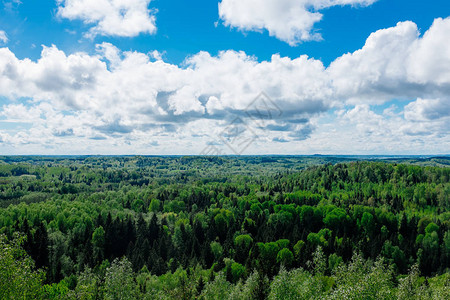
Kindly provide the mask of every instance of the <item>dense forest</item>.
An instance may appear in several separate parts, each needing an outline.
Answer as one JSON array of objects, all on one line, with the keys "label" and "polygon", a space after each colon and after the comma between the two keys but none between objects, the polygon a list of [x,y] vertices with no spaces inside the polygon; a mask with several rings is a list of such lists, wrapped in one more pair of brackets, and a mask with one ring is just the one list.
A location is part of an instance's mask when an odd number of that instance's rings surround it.
[{"label": "dense forest", "polygon": [[450,299],[450,159],[445,157],[429,158],[394,158],[262,156],[225,157],[151,157],[147,156],[119,157],[28,157],[0,157],[0,299],[316,299]]}]

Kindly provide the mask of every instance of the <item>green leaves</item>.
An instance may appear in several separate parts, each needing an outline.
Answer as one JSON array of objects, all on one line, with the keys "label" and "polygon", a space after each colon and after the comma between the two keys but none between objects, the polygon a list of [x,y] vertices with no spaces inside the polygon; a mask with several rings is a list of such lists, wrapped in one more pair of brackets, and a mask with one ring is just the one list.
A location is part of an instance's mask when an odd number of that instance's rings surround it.
[{"label": "green leaves", "polygon": [[8,241],[5,235],[0,234],[0,299],[10,300],[21,299],[39,299],[43,298],[43,291],[42,286],[44,278],[44,273],[40,270],[36,271],[34,268],[34,263],[22,248],[24,238],[20,236],[16,235],[12,241]]},{"label": "green leaves", "polygon": [[318,233],[312,233],[308,234],[307,239],[308,243],[310,243],[315,249],[317,246],[326,247],[329,245],[328,241],[331,236],[331,232],[332,231],[327,228],[323,228],[325,229],[321,229]]},{"label": "green leaves", "polygon": [[283,265],[283,266],[290,267],[294,260],[294,256],[292,252],[288,249],[286,248],[284,248],[280,250],[277,255],[277,262]]},{"label": "green leaves", "polygon": [[150,203],[149,207],[149,211],[153,212],[157,213],[156,212],[160,211],[161,203],[158,199],[153,198]]},{"label": "green leaves", "polygon": [[[383,288],[395,295],[392,278],[407,274],[410,265],[418,262],[419,274],[427,276],[445,273],[450,261],[450,232],[448,228],[448,197],[450,189],[448,168],[427,168],[372,162],[363,162],[318,166],[299,171],[305,164],[302,159],[280,157],[269,164],[259,165],[253,162],[260,159],[251,157],[205,158],[140,157],[102,158],[93,157],[77,161],[54,160],[24,165],[29,177],[15,176],[11,173],[14,166],[6,163],[0,167],[5,177],[0,178],[0,206],[21,202],[0,210],[0,232],[10,236],[16,231],[21,231],[29,238],[24,247],[39,266],[47,269],[50,283],[44,287],[47,298],[62,298],[101,299],[106,296],[112,299],[122,285],[129,291],[124,297],[157,299],[176,298],[220,298],[224,292],[229,299],[266,298],[269,293],[269,277],[273,284],[270,297],[315,298],[339,298],[338,290],[350,298],[353,289],[372,299]],[[385,271],[393,277],[387,280],[373,261],[349,261],[355,248],[361,251],[363,257],[374,260],[381,255],[389,267]],[[436,289],[445,294],[445,281],[436,279]],[[352,275],[351,270],[373,283],[367,283]],[[67,193],[70,186],[76,187],[73,194]],[[225,272],[223,278],[216,272]],[[33,266],[27,276],[34,272]]]},{"label": "green leaves", "polygon": [[305,242],[303,240],[299,240],[294,246],[293,248],[295,255],[297,258],[301,256],[302,254],[303,249],[305,245]]},{"label": "green leaves", "polygon": [[223,248],[219,242],[217,242],[213,241],[215,242],[211,242],[210,246],[212,254],[213,254],[217,262],[222,256],[223,252]]},{"label": "green leaves", "polygon": [[125,258],[114,260],[111,265],[106,271],[105,279],[104,300],[121,300],[136,299],[137,287],[135,283],[131,263]]},{"label": "green leaves", "polygon": [[93,247],[94,262],[101,262],[104,258],[105,237],[105,232],[102,226],[99,226],[99,227],[95,229],[92,235],[92,240],[91,240]]},{"label": "green leaves", "polygon": [[236,260],[239,262],[244,263],[247,258],[249,254],[249,252],[253,244],[253,239],[247,234],[243,235],[239,235],[235,238],[234,242],[236,249]]},{"label": "green leaves", "polygon": [[347,218],[347,214],[345,210],[341,208],[334,208],[334,209],[327,213],[323,221],[325,225],[333,230],[337,230],[344,227],[346,224]]}]

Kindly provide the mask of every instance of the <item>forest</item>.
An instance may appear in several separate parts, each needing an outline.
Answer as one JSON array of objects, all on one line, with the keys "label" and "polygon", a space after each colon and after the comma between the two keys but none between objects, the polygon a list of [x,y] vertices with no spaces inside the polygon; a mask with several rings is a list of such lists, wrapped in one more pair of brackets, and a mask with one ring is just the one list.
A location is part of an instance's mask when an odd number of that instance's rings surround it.
[{"label": "forest", "polygon": [[450,299],[450,157],[408,158],[305,156],[108,156],[0,156],[0,299]]}]

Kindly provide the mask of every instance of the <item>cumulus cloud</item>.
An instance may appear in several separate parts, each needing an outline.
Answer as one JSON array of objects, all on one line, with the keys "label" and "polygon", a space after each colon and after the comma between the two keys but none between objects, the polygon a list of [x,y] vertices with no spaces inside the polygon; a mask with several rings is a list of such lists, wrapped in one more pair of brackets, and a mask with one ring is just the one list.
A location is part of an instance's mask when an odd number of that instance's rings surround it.
[{"label": "cumulus cloud", "polygon": [[450,118],[450,99],[446,98],[434,99],[426,99],[418,98],[416,101],[412,102],[405,106],[404,112],[406,120],[417,121],[435,121],[444,118]]},{"label": "cumulus cloud", "polygon": [[371,34],[367,40],[363,48],[357,51],[343,55],[332,62],[328,70],[334,81],[333,83],[337,93],[346,98],[356,97],[357,99],[370,98],[375,101],[383,102],[400,88],[407,90],[412,83],[407,81],[406,60],[411,50],[411,46],[417,41],[419,34],[416,24],[409,22],[402,22],[391,28],[380,30]]},{"label": "cumulus cloud", "polygon": [[[273,120],[273,122],[306,118],[326,110],[326,100],[330,93],[324,75],[325,70],[321,62],[304,56],[293,60],[274,55],[270,61],[259,63],[256,59],[242,52],[224,51],[215,56],[202,52],[187,59],[183,68],[160,60],[153,60],[153,55],[136,52],[122,52],[111,44],[105,43],[97,46],[98,54],[93,56],[82,53],[66,54],[55,46],[43,48],[40,59],[35,62],[28,59],[20,60],[7,48],[0,49],[0,84],[2,95],[11,99],[24,98],[30,99],[31,108],[40,103],[49,103],[53,109],[61,112],[60,118],[78,118],[79,123],[73,131],[54,129],[49,132],[69,132],[86,136],[98,136],[98,133],[115,137],[133,132],[133,130],[151,132],[155,134],[167,133],[170,126],[176,125],[175,132],[178,127],[202,118],[209,119],[211,123],[222,127],[225,122],[222,118],[230,118],[237,115],[246,118],[245,110],[260,91],[267,90],[282,109],[289,110],[283,120]],[[11,120],[15,118],[10,107],[4,107],[3,115]],[[61,123],[52,123],[47,118],[40,123],[60,127]],[[22,104],[14,107],[14,111],[25,110]],[[64,111],[72,111],[72,116],[64,116]]]},{"label": "cumulus cloud", "polygon": [[0,30],[0,43],[6,43],[8,42],[8,38],[6,32],[2,30]]},{"label": "cumulus cloud", "polygon": [[327,70],[333,80],[333,85],[337,95],[350,101],[356,103],[369,100],[376,103],[382,103],[393,98],[407,99],[423,97],[437,97],[448,94],[450,90],[450,47],[446,41],[449,37],[450,27],[450,18],[444,19],[439,18],[434,21],[430,29],[421,37],[416,24],[410,21],[398,23],[395,27],[379,30],[371,34],[362,49],[344,55],[336,59]]},{"label": "cumulus cloud", "polygon": [[318,40],[322,39],[320,33],[314,31],[314,25],[321,20],[323,15],[318,11],[334,6],[353,5],[368,6],[378,0],[222,0],[219,4],[219,15],[226,26],[234,27],[244,31],[261,31],[264,29],[268,31],[270,36],[273,36],[294,46],[303,41]]},{"label": "cumulus cloud", "polygon": [[94,1],[88,0],[57,0],[58,6],[57,16],[71,20],[82,20],[85,24],[92,25],[89,31],[86,35],[88,37],[95,37],[96,35],[133,37],[143,33],[152,34],[156,32],[156,18],[155,16],[156,10],[147,8],[152,0],[130,0],[126,1],[110,0],[98,0]]},{"label": "cumulus cloud", "polygon": [[[450,67],[445,67],[450,58],[447,48],[449,19],[437,19],[422,37],[413,22],[403,22],[394,27],[380,30],[370,35],[363,48],[338,58],[327,69],[321,61],[303,56],[293,59],[274,54],[270,60],[261,62],[243,52],[223,51],[214,56],[206,52],[201,52],[186,59],[182,66],[168,63],[153,52],[145,53],[121,50],[108,43],[98,44],[95,56],[81,52],[68,54],[54,46],[44,47],[39,60],[19,59],[7,48],[0,48],[0,95],[11,100],[0,109],[0,119],[13,123],[30,123],[32,127],[13,130],[0,130],[1,145],[34,145],[29,148],[50,147],[71,151],[75,144],[81,153],[111,153],[116,148],[119,153],[132,152],[175,153],[188,148],[184,153],[198,154],[205,145],[224,145],[219,137],[237,117],[259,138],[246,150],[254,153],[319,152],[344,152],[351,144],[355,151],[383,152],[398,151],[411,144],[419,151],[433,149],[449,149],[449,103],[450,79],[447,74]],[[256,122],[251,116],[257,109],[266,107],[269,102],[254,103],[255,99],[263,90],[281,112]],[[376,113],[372,106],[384,103],[393,99],[405,99],[406,107],[387,107],[383,113]]]},{"label": "cumulus cloud", "polygon": [[450,18],[445,19],[439,18],[433,21],[431,28],[423,35],[423,38],[416,40],[411,46],[411,50],[407,59],[407,75],[409,80],[421,84],[426,84],[431,83],[438,86],[448,85],[450,81],[450,43],[444,41],[449,39],[450,25]]}]

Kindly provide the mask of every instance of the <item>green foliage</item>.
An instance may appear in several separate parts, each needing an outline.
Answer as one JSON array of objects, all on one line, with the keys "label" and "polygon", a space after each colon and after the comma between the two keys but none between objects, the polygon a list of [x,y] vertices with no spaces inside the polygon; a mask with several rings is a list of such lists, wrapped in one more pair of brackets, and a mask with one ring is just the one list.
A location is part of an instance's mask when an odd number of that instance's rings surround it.
[{"label": "green foliage", "polygon": [[390,268],[386,268],[382,260],[377,260],[375,263],[369,260],[365,261],[361,256],[356,254],[352,257],[352,261],[348,265],[341,264],[335,269],[333,277],[335,282],[335,288],[327,295],[327,299],[393,299],[394,297],[393,284],[391,280],[392,276],[392,271]]},{"label": "green foliage", "polygon": [[325,256],[322,247],[318,246],[312,256],[312,262],[310,262],[310,267],[311,265],[313,269],[313,273],[318,274],[320,275],[325,273],[327,264]]},{"label": "green foliage", "polygon": [[211,248],[211,250],[216,260],[219,260],[222,256],[223,252],[223,248],[219,242],[211,242],[210,246]]},{"label": "green foliage", "polygon": [[257,272],[253,272],[246,280],[245,282],[239,281],[233,288],[229,296],[229,299],[233,299],[237,300],[244,299],[265,299],[268,292],[269,284],[267,277],[261,277]]},{"label": "green foliage", "polygon": [[374,219],[373,215],[367,212],[364,212],[361,218],[361,223],[360,221],[361,226],[366,234],[371,237],[374,231],[375,224],[374,223]]},{"label": "green foliage", "polygon": [[133,201],[132,205],[132,209],[137,212],[144,212],[144,205],[145,205],[143,201],[141,199],[137,199]]},{"label": "green foliage", "polygon": [[[403,293],[412,297],[448,298],[448,272],[450,268],[450,182],[450,167],[422,167],[399,163],[355,161],[349,163],[347,158],[315,157],[114,157],[57,158],[43,157],[0,157],[0,234],[10,237],[18,233],[27,238],[21,242],[24,253],[47,273],[46,285],[42,286],[42,277],[37,297],[56,299],[92,299],[115,298],[119,287],[127,291],[122,297],[145,299],[186,299],[217,297],[220,291],[226,291],[227,299],[265,299],[269,296],[299,298],[309,295],[313,298],[339,298],[338,291],[351,298],[350,291],[356,291],[365,299],[391,297],[375,290],[387,290],[391,296]],[[445,165],[446,159],[431,159],[414,162],[420,164]],[[386,277],[375,278],[383,268],[376,260],[380,256],[383,260]],[[362,259],[351,259],[354,251],[360,251]],[[31,266],[29,273],[44,274]],[[414,264],[418,271],[407,273]],[[352,270],[364,279],[350,275]]]},{"label": "green foliage", "polygon": [[150,203],[149,207],[149,211],[153,212],[157,213],[156,212],[160,211],[161,203],[160,201],[154,198],[153,198]]},{"label": "green foliage", "polygon": [[137,287],[134,281],[134,276],[131,263],[125,258],[114,260],[111,265],[106,271],[105,280],[104,299],[109,300],[115,300],[136,299],[136,291]]},{"label": "green foliage", "polygon": [[325,247],[329,246],[328,245],[328,240],[331,236],[331,230],[324,228],[325,229],[321,229],[318,233],[312,233],[308,234],[307,240],[314,248],[318,246]]},{"label": "green foliage", "polygon": [[276,273],[277,270],[276,265],[277,267],[276,261],[278,253],[281,250],[279,244],[276,242],[271,242],[267,243],[258,243],[257,245],[259,252],[259,263],[260,263],[259,267],[263,270],[265,274],[271,274],[269,275]]},{"label": "green foliage", "polygon": [[382,253],[384,257],[388,259],[391,264],[397,268],[401,272],[405,272],[407,263],[405,254],[404,253],[398,246],[393,246],[391,242],[387,240],[383,246]]},{"label": "green foliage", "polygon": [[277,263],[281,263],[283,266],[290,267],[294,260],[294,256],[292,252],[288,249],[286,248],[284,248],[280,250],[277,255]]},{"label": "green foliage", "polygon": [[420,276],[419,271],[419,266],[416,264],[412,266],[412,267],[408,275],[404,277],[399,279],[398,287],[396,293],[396,299],[402,300],[411,299],[433,299],[440,300],[449,299],[450,295],[450,275],[448,272],[440,276],[428,279]]},{"label": "green foliage", "polygon": [[69,298],[69,288],[68,283],[64,280],[63,280],[58,283],[54,283],[50,285],[44,285],[43,288],[43,294],[45,295],[45,299],[65,299]]},{"label": "green foliage", "polygon": [[333,230],[337,230],[341,229],[341,227],[345,226],[347,219],[347,215],[345,210],[341,208],[336,208],[331,211],[331,212],[327,213],[323,221],[325,225]]},{"label": "green foliage", "polygon": [[34,263],[31,258],[27,255],[22,246],[25,241],[25,237],[16,235],[13,240],[8,241],[5,235],[0,234],[0,299],[10,300],[21,299],[38,299],[43,298],[43,292],[42,285],[44,278],[43,271],[34,271]]},{"label": "green foliage", "polygon": [[236,260],[239,262],[245,262],[248,256],[250,250],[253,244],[253,239],[249,236],[251,235],[244,234],[246,235],[240,235],[235,238],[234,242],[236,249]]},{"label": "green foliage", "polygon": [[328,268],[332,273],[339,265],[343,264],[343,260],[342,257],[338,256],[337,254],[333,253],[328,258]]},{"label": "green foliage", "polygon": [[439,226],[434,223],[429,223],[426,227],[425,229],[425,233],[428,234],[432,234],[434,232],[438,232],[439,230]]},{"label": "green foliage", "polygon": [[253,239],[249,236],[251,235],[246,234],[244,235],[240,235],[235,238],[235,246],[240,247],[247,249],[249,249],[251,246],[253,242]]},{"label": "green foliage", "polygon": [[293,250],[294,248],[294,252],[296,256],[296,257],[300,257],[302,253],[302,249],[304,248],[305,244],[305,242],[301,240],[300,240],[294,245]]},{"label": "green foliage", "polygon": [[205,287],[202,292],[201,297],[206,300],[224,300],[229,299],[230,291],[231,293],[231,284],[225,279],[225,275],[223,273],[219,273],[215,278],[213,282],[209,282]]},{"label": "green foliage", "polygon": [[289,246],[290,242],[288,239],[281,239],[276,241],[280,249],[287,248]]},{"label": "green foliage", "polygon": [[95,229],[92,235],[92,240],[94,260],[98,262],[102,261],[104,257],[105,237],[105,232],[102,226],[99,226],[99,227]]},{"label": "green foliage", "polygon": [[231,265],[231,269],[232,281],[235,282],[244,277],[246,273],[246,270],[244,266],[238,263],[234,262]]},{"label": "green foliage", "polygon": [[309,273],[301,269],[295,269],[291,271],[286,271],[286,269],[282,267],[278,275],[274,277],[270,287],[270,293],[268,297],[269,300],[282,299],[320,299],[324,293],[324,287],[322,282],[319,277],[313,276]]},{"label": "green foliage", "polygon": [[79,275],[77,279],[77,284],[74,293],[78,299],[87,300],[92,300],[100,298],[100,280],[98,276],[89,268],[85,268],[85,270]]}]

